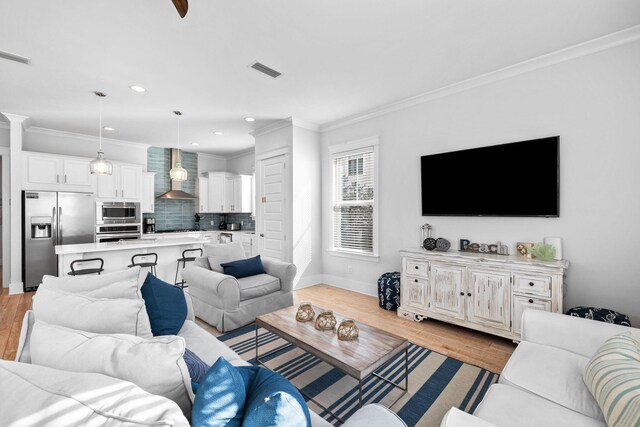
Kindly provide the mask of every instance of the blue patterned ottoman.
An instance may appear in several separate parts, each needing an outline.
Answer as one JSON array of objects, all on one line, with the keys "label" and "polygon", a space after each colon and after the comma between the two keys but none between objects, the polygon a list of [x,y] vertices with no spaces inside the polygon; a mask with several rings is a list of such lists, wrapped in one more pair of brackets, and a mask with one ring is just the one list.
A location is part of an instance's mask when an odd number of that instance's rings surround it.
[{"label": "blue patterned ottoman", "polygon": [[572,316],[595,320],[616,324],[627,326],[631,326],[630,320],[627,315],[611,310],[602,308],[588,307],[579,306],[569,309],[566,314]]},{"label": "blue patterned ottoman", "polygon": [[396,311],[400,303],[400,272],[386,272],[378,280],[378,288],[379,306],[387,310]]}]

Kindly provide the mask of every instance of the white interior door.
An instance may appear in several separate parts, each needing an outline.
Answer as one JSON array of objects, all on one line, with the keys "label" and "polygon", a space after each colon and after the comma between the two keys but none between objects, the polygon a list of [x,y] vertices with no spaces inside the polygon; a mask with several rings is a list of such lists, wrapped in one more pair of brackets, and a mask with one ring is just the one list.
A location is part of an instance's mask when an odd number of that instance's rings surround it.
[{"label": "white interior door", "polygon": [[273,157],[266,158],[258,162],[259,179],[258,200],[258,211],[257,220],[259,252],[262,256],[290,262],[287,238],[287,204],[288,176],[286,172],[287,154],[281,154]]}]

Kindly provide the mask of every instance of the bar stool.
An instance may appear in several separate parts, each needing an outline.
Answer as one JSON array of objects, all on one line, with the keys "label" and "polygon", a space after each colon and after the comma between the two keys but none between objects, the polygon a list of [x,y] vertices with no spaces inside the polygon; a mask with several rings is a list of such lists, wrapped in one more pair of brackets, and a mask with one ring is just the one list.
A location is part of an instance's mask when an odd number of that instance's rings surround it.
[{"label": "bar stool", "polygon": [[[94,274],[99,274],[103,271],[104,261],[102,258],[92,258],[88,259],[78,259],[71,262],[70,267],[71,271],[67,274],[72,276]],[[94,268],[75,269],[74,266],[77,264],[89,263],[90,262],[99,262],[101,266]]]},{"label": "bar stool", "polygon": [[[136,254],[132,256],[130,265],[128,265],[129,268],[137,266],[144,268],[150,268],[151,274],[156,276],[156,269],[158,257],[157,253],[144,253],[140,254]],[[154,257],[154,260],[152,262],[144,260],[148,257]],[[136,258],[142,258],[142,261],[136,262]]]},{"label": "bar stool", "polygon": [[[191,262],[195,261],[196,257],[198,256],[202,256],[203,252],[202,248],[196,248],[194,249],[188,249],[183,251],[181,258],[177,259],[177,264],[175,277],[174,282],[175,286],[181,285],[179,287],[184,288],[185,280],[178,281],[178,275],[181,261],[182,263],[182,268],[185,268],[187,262]],[[191,254],[192,252],[194,254],[191,256],[186,256]],[[199,254],[196,256],[194,255],[197,253]]]}]

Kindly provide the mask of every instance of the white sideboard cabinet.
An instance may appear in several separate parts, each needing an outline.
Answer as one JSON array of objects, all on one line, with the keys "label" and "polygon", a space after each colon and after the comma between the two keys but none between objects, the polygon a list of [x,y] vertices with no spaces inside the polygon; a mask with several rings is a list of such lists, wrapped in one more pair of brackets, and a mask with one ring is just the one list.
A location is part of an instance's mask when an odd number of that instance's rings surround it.
[{"label": "white sideboard cabinet", "polygon": [[520,340],[521,326],[520,321],[523,311],[528,308],[556,312],[563,312],[563,296],[565,291],[564,276],[569,263],[565,260],[557,261],[541,261],[522,257],[460,252],[430,252],[420,249],[402,250],[401,300],[397,315],[418,321],[432,318],[516,340]]}]

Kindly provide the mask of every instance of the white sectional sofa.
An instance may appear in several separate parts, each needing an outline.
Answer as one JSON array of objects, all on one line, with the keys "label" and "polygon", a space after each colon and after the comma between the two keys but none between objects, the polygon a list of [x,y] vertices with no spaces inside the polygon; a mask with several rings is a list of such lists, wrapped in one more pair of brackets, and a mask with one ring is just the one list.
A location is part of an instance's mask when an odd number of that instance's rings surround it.
[{"label": "white sectional sofa", "polygon": [[[121,425],[126,420],[137,420],[142,416],[154,420],[155,425],[188,425],[188,421],[175,403],[163,397],[150,395],[132,383],[93,373],[79,374],[32,365],[30,342],[36,319],[33,311],[27,311],[23,322],[16,362],[0,361],[0,411],[3,415],[2,425],[20,426],[39,425]],[[186,347],[211,366],[220,356],[236,366],[249,365],[240,356],[195,323],[195,318],[189,295],[185,292],[188,310],[187,319],[178,334],[184,340]],[[363,407],[346,422],[343,426],[392,427],[405,425],[397,415],[381,405],[374,404]],[[312,427],[323,427],[331,425],[311,410]],[[96,398],[96,388],[106,387],[111,391],[102,399]],[[104,281],[106,275],[84,279]],[[141,403],[135,406],[131,401]],[[82,360],[76,362],[81,365]]]},{"label": "white sectional sofa", "polygon": [[441,427],[488,427],[492,426],[503,427],[556,427],[576,426],[587,427],[605,427],[606,423],[600,408],[583,381],[586,365],[606,340],[617,334],[629,332],[640,338],[640,329],[535,310],[526,310],[523,315],[522,326],[522,340],[505,366],[498,383],[490,387],[483,400],[472,415],[452,408],[443,419]]}]

